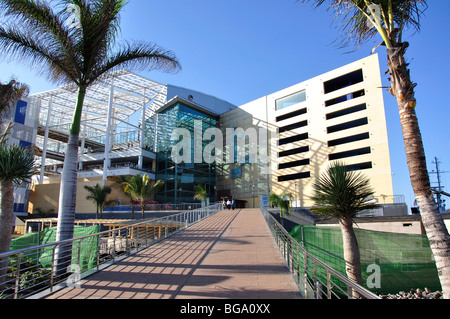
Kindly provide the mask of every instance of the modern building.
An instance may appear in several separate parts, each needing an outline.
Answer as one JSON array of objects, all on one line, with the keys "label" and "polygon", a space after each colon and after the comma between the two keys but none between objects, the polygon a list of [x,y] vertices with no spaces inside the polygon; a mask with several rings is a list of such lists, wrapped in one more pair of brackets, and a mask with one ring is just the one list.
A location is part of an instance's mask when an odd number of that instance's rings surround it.
[{"label": "modern building", "polygon": [[[332,161],[341,160],[353,170],[361,171],[370,178],[380,203],[394,204],[397,200],[393,193],[389,153],[380,71],[377,54],[371,56],[237,107],[221,99],[199,92],[175,86],[161,84],[125,70],[108,74],[88,90],[82,116],[78,179],[77,212],[95,212],[93,203],[85,200],[84,185],[106,184],[113,185],[117,176],[127,176],[147,173],[152,180],[164,180],[164,187],[154,197],[159,203],[193,203],[194,187],[199,184],[207,190],[210,202],[233,196],[241,206],[256,207],[266,203],[269,192],[294,194],[294,206],[309,207],[311,203],[312,182]],[[31,96],[29,101],[39,109],[39,123],[35,123],[32,141],[41,151],[39,159],[40,172],[31,188],[29,211],[57,209],[60,179],[69,127],[76,99],[76,88],[69,86]],[[116,188],[111,196],[126,204],[128,199]]]},{"label": "modern building", "polygon": [[[234,163],[224,166],[218,177],[218,191],[223,195],[231,195],[244,200],[251,205],[259,205],[259,200],[270,192],[281,194],[287,192],[294,195],[294,206],[307,207],[313,205],[309,198],[312,193],[312,183],[329,165],[331,161],[340,160],[353,170],[362,172],[371,180],[375,195],[381,203],[391,204],[400,201],[402,197],[394,197],[393,192],[387,132],[379,64],[377,54],[363,59],[248,103],[221,115],[219,120],[221,128],[236,127],[251,128],[261,134],[265,129],[268,137],[267,146],[260,143],[258,151],[260,155],[256,164],[246,163]],[[265,159],[265,154],[269,155],[269,160]]]}]

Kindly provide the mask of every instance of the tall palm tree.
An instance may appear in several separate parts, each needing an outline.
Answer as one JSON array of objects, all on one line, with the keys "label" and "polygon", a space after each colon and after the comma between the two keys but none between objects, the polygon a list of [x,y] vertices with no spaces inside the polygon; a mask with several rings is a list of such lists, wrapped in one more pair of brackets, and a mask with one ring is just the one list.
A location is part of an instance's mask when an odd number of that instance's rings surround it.
[{"label": "tall palm tree", "polygon": [[[24,149],[17,145],[9,145],[6,143],[0,143],[0,176],[1,198],[0,225],[0,254],[10,250],[11,236],[14,219],[14,185],[21,185],[22,183],[29,182],[34,172],[34,154]],[[0,260],[0,278],[5,278],[1,275],[5,273],[8,260]],[[0,281],[0,287],[2,284]]]},{"label": "tall palm tree", "polygon": [[[19,82],[12,78],[8,83],[4,84],[0,82],[0,125],[2,125],[6,117],[10,116],[11,112],[16,106],[16,102],[29,94],[29,88],[26,84]],[[10,121],[6,128],[2,133],[0,130],[0,142],[4,141],[11,125],[13,121]]]},{"label": "tall palm tree", "polygon": [[[13,57],[21,61],[28,61],[33,69],[38,69],[56,83],[73,83],[79,89],[71,126],[62,175],[58,212],[57,241],[73,238],[76,199],[78,144],[80,124],[84,100],[88,87],[108,72],[123,68],[157,69],[165,71],[179,70],[180,66],[174,54],[153,44],[142,42],[116,44],[119,31],[120,14],[126,4],[126,0],[61,0],[57,2],[41,0],[0,0],[0,11],[4,16],[0,24],[0,55]],[[69,7],[77,9],[75,16],[70,12]],[[74,23],[67,23],[74,18]],[[70,253],[71,249],[64,249]]]},{"label": "tall palm tree", "polygon": [[142,175],[138,174],[128,178],[124,184],[124,192],[130,195],[135,200],[140,201],[140,205],[142,213],[142,219],[144,219],[145,213],[145,201],[149,200],[152,195],[164,182],[161,180],[156,181],[152,186],[151,181],[147,174]]},{"label": "tall palm tree", "polygon": [[409,43],[403,40],[404,31],[410,28],[416,31],[420,30],[420,19],[427,7],[426,0],[299,0],[303,2],[312,2],[317,6],[325,4],[336,13],[336,17],[343,20],[342,27],[343,45],[355,44],[356,47],[376,36],[381,36],[381,45],[386,48],[390,86],[389,91],[396,99],[399,111],[411,183],[421,215],[422,222],[427,234],[435,260],[445,299],[450,299],[450,236],[432,194],[423,144],[415,108],[417,104],[414,91],[416,84],[411,80],[409,66],[405,56]]},{"label": "tall palm tree", "polygon": [[194,198],[194,199],[199,200],[202,202],[202,205],[207,203],[206,202],[208,197],[208,194],[205,188],[200,185],[198,185],[194,186],[195,191]]},{"label": "tall palm tree", "polygon": [[96,207],[96,217],[97,219],[100,215],[100,218],[102,218],[102,214],[104,209],[106,206],[115,202],[114,200],[107,200],[107,196],[112,192],[112,188],[106,185],[102,186],[98,184],[94,185],[96,186],[91,186],[85,185],[84,188],[88,191],[89,195],[85,197],[87,198],[86,199],[95,201]]},{"label": "tall palm tree", "polygon": [[361,272],[360,257],[357,240],[353,227],[353,219],[361,210],[376,208],[377,206],[373,204],[369,204],[371,197],[374,193],[370,186],[370,181],[360,173],[349,171],[343,163],[335,162],[313,183],[314,194],[311,198],[314,202],[314,206],[310,209],[314,212],[326,218],[337,218],[342,232],[344,256],[346,267],[346,271],[348,278],[361,285],[363,284]]}]

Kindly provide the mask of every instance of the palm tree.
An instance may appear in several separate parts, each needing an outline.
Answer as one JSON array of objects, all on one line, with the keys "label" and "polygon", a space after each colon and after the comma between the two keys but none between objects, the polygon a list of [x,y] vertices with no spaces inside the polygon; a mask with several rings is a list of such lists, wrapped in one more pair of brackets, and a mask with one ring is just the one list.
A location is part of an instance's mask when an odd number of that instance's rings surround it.
[{"label": "palm tree", "polygon": [[142,220],[145,216],[145,201],[150,199],[153,194],[163,183],[162,179],[157,181],[151,186],[151,181],[147,174],[142,175],[138,174],[128,178],[124,184],[124,192],[130,195],[135,200],[140,201],[140,205],[142,213]]},{"label": "palm tree", "polygon": [[445,299],[450,299],[450,236],[432,194],[424,149],[417,116],[415,110],[417,104],[414,90],[417,84],[411,81],[409,66],[405,56],[409,43],[403,40],[403,33],[408,28],[420,31],[420,19],[427,7],[426,0],[300,0],[304,2],[312,2],[317,6],[325,4],[336,13],[336,17],[343,20],[342,27],[343,45],[355,44],[356,47],[378,35],[382,37],[380,45],[386,48],[390,86],[389,91],[395,98],[398,105],[411,183],[421,214],[422,222],[427,234],[434,257]]},{"label": "palm tree", "polygon": [[204,189],[201,185],[197,185],[195,186],[194,187],[195,190],[194,199],[199,200],[202,202],[202,205],[207,202],[208,194],[205,188]]},{"label": "palm tree", "polygon": [[129,197],[129,198],[131,205],[131,209],[132,219],[134,219],[134,205],[132,196],[129,194],[124,192],[124,189],[126,185],[127,181],[129,177],[121,175],[122,176],[117,176],[113,186],[118,187],[119,187],[124,194]]},{"label": "palm tree", "polygon": [[334,162],[313,184],[314,194],[311,198],[315,203],[311,210],[326,218],[337,218],[342,232],[343,242],[344,258],[346,265],[346,271],[348,278],[361,285],[363,284],[361,272],[360,257],[357,240],[353,227],[353,220],[357,213],[363,210],[376,208],[377,206],[369,203],[371,198],[374,193],[370,186],[370,181],[361,174],[349,171],[342,162]]},{"label": "palm tree", "polygon": [[287,214],[285,215],[290,215],[290,199],[293,197],[292,194],[286,192],[281,195],[277,195],[273,193],[272,192],[269,196],[269,202],[271,205],[279,207],[280,211],[280,217],[281,223],[284,227],[283,215],[283,211]]},{"label": "palm tree", "polygon": [[[126,4],[125,0],[61,0],[56,4],[50,1],[20,0],[0,0],[0,10],[3,14],[0,26],[0,39],[1,55],[11,56],[21,61],[28,61],[33,69],[38,69],[56,83],[72,83],[78,88],[78,95],[72,120],[61,180],[56,240],[60,241],[73,238],[77,183],[78,142],[83,105],[87,89],[108,72],[123,68],[158,69],[166,71],[178,70],[180,66],[174,54],[153,44],[143,42],[116,44],[120,21],[120,13]],[[75,16],[68,10],[69,7],[77,9]],[[67,262],[71,249],[60,249],[66,251]],[[68,23],[74,17],[75,23]]]},{"label": "palm tree", "polygon": [[108,185],[102,186],[98,184],[97,184],[94,186],[89,186],[85,185],[84,188],[88,191],[89,195],[85,198],[94,201],[96,205],[96,217],[97,219],[100,214],[100,218],[102,218],[102,214],[104,209],[106,206],[116,201],[112,200],[106,200],[107,196],[111,193],[111,189]]},{"label": "palm tree", "polygon": [[[17,145],[9,145],[6,143],[0,143],[0,176],[1,198],[0,225],[0,254],[10,250],[11,236],[12,228],[14,220],[14,185],[20,185],[23,183],[29,182],[34,172],[34,154],[24,149]],[[0,260],[0,278],[5,278],[1,275],[5,274],[8,259],[4,260]]]},{"label": "palm tree", "polygon": [[[4,120],[10,115],[12,110],[16,107],[16,102],[29,94],[29,88],[26,84],[18,82],[13,78],[6,84],[0,83],[0,125],[3,124]],[[4,141],[11,125],[12,121],[11,120],[4,131],[5,132],[0,132],[0,142]]]}]

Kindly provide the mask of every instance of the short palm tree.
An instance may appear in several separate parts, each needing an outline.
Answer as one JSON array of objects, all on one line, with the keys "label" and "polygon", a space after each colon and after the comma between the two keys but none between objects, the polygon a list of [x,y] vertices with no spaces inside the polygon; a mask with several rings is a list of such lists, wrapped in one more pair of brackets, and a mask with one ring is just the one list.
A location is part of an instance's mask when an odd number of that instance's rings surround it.
[{"label": "short palm tree", "polygon": [[326,218],[337,218],[342,232],[344,256],[348,278],[361,285],[363,284],[360,262],[360,257],[357,240],[353,227],[353,220],[359,212],[363,210],[376,208],[377,206],[369,203],[374,193],[370,186],[370,181],[360,173],[349,171],[343,163],[335,162],[313,183],[314,194],[311,198],[315,205],[310,210]]},{"label": "short palm tree", "polygon": [[[14,185],[20,185],[23,183],[29,182],[34,172],[34,154],[24,149],[17,145],[9,145],[6,143],[0,143],[0,176],[1,198],[0,225],[0,254],[10,250],[11,236],[12,228],[14,220]],[[0,279],[5,277],[2,276],[6,270],[7,260],[0,260]]]},{"label": "short palm tree", "polygon": [[123,184],[124,188],[124,192],[130,195],[135,200],[140,201],[140,203],[142,214],[142,220],[145,216],[145,201],[149,200],[156,190],[163,184],[162,180],[156,181],[152,186],[151,180],[147,174],[142,175],[138,174],[137,175],[127,178]]},{"label": "short palm tree", "polygon": [[131,195],[127,193],[124,192],[124,189],[126,185],[127,180],[129,177],[130,176],[126,176],[120,175],[122,176],[117,176],[113,186],[120,188],[123,193],[129,198],[131,205],[131,209],[132,219],[134,219],[134,208],[133,199]]},{"label": "short palm tree", "polygon": [[298,0],[304,2],[313,2],[316,6],[325,5],[336,13],[336,18],[342,21],[342,27],[343,45],[355,44],[356,47],[377,36],[381,37],[381,45],[386,48],[390,85],[389,91],[396,99],[399,111],[407,161],[410,174],[410,180],[420,211],[423,225],[426,231],[434,257],[445,299],[450,299],[450,236],[433,196],[429,178],[424,149],[418,120],[415,109],[416,107],[415,88],[417,84],[411,80],[409,65],[405,56],[409,43],[403,40],[404,31],[411,27],[414,31],[420,30],[420,19],[427,7],[427,0]]},{"label": "short palm tree", "polygon": [[114,200],[107,200],[107,196],[111,193],[112,189],[108,186],[106,185],[102,186],[98,184],[94,185],[96,186],[89,186],[85,185],[84,188],[88,191],[89,195],[85,197],[87,198],[86,199],[95,201],[96,207],[96,218],[102,218],[102,214],[105,207],[115,202]]},{"label": "short palm tree", "polygon": [[284,211],[286,215],[290,215],[290,201],[292,197],[292,194],[286,192],[281,195],[278,195],[272,192],[269,196],[269,203],[272,205],[279,207],[280,211],[280,217],[281,223],[284,227],[283,215],[283,211]]},{"label": "short palm tree", "polygon": [[[38,0],[0,0],[0,10],[3,16],[0,22],[0,56],[10,56],[22,62],[29,62],[32,68],[48,76],[53,82],[74,84],[78,89],[78,96],[72,122],[62,175],[58,212],[57,241],[71,239],[73,235],[76,200],[77,177],[78,143],[83,105],[87,88],[108,72],[123,68],[157,69],[167,71],[178,70],[180,66],[174,54],[153,44],[142,42],[117,44],[120,20],[120,14],[126,4],[125,0],[61,0],[57,2]],[[76,8],[75,23],[68,23],[73,17],[68,7]],[[66,249],[65,259],[69,260],[70,249]]]},{"label": "short palm tree", "polygon": [[194,198],[194,199],[199,200],[202,202],[202,205],[206,204],[207,198],[208,198],[208,194],[205,188],[200,185],[198,185],[194,186],[195,191]]}]

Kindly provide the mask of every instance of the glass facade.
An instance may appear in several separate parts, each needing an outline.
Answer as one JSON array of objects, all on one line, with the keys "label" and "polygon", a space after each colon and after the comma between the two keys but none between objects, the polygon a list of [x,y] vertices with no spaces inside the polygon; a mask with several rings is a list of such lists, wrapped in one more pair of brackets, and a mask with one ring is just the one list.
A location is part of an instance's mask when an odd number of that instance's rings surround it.
[{"label": "glass facade", "polygon": [[[209,164],[202,160],[201,163],[194,163],[194,133],[195,121],[201,121],[202,125],[202,133],[209,128],[215,128],[217,125],[217,118],[186,105],[180,102],[171,107],[155,115],[148,121],[146,126],[149,130],[149,143],[154,143],[156,152],[156,180],[164,180],[164,187],[155,195],[155,200],[161,203],[187,203],[198,202],[193,198],[195,193],[194,187],[197,185],[204,187],[208,192],[210,202],[216,201],[215,195],[216,185],[216,163]],[[172,132],[177,128],[187,129],[190,133],[191,139],[192,162],[187,162],[175,163],[172,157],[172,149],[178,142],[178,140],[171,140]],[[202,141],[202,150],[211,141]]]}]

